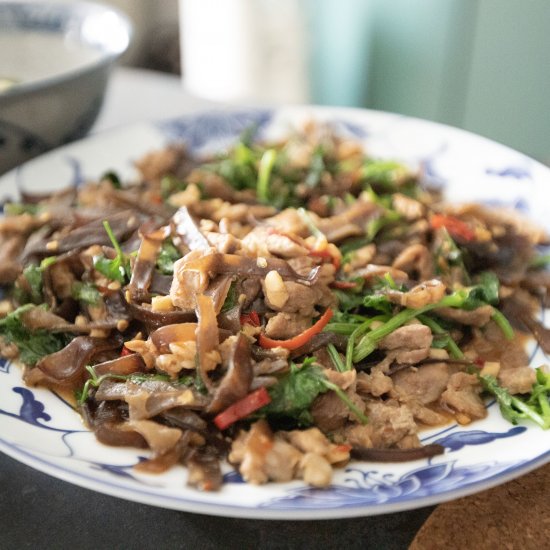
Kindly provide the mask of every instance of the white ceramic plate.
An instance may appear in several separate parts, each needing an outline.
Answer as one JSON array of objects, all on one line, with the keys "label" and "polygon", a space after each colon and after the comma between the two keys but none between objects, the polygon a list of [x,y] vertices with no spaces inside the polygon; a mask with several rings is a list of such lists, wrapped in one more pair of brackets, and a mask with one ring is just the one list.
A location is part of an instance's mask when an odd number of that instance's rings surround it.
[{"label": "white ceramic plate", "polygon": [[[479,491],[512,479],[550,460],[550,433],[535,426],[512,426],[500,417],[497,405],[491,403],[487,419],[465,427],[450,425],[422,433],[424,443],[438,443],[446,447],[445,455],[403,464],[388,464],[353,462],[335,474],[333,485],[325,490],[312,489],[299,482],[254,486],[246,484],[228,467],[225,486],[219,493],[202,493],[186,487],[186,469],[178,467],[161,476],[139,474],[132,469],[145,451],[114,448],[99,444],[91,433],[85,430],[76,411],[48,390],[24,388],[17,365],[0,363],[0,450],[20,461],[56,477],[104,493],[157,506],[218,515],[262,518],[315,519],[388,513],[433,504]],[[17,195],[17,188],[44,190],[79,184],[112,169],[128,179],[134,175],[133,162],[149,151],[180,139],[196,150],[215,150],[228,144],[254,123],[263,137],[279,137],[309,118],[331,121],[337,131],[362,141],[372,155],[396,158],[423,168],[432,185],[444,185],[451,200],[472,200],[515,207],[550,229],[550,170],[522,154],[472,134],[441,125],[385,113],[345,109],[299,108],[264,111],[216,111],[154,124],[140,124],[85,139],[40,157],[0,179],[0,196]],[[533,344],[530,351],[533,367],[549,361]]]}]

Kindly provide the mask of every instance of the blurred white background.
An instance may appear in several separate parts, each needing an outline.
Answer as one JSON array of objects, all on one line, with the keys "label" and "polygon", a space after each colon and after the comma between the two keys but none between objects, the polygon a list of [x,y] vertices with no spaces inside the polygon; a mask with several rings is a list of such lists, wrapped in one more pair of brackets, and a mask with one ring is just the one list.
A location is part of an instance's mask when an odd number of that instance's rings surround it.
[{"label": "blurred white background", "polygon": [[129,14],[136,27],[135,41],[124,61],[129,64],[182,74],[187,89],[202,97],[226,102],[305,103],[358,106],[391,111],[438,121],[461,127],[500,141],[546,162],[550,162],[550,55],[550,0],[329,0],[181,0],[183,62],[180,66],[178,0],[108,0]]}]

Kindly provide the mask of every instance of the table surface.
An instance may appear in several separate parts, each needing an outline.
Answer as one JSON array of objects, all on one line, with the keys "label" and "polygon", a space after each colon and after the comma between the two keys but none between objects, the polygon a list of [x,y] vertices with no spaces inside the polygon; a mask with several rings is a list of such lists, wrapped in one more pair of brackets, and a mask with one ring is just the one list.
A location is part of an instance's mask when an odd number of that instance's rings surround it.
[{"label": "table surface", "polygon": [[[132,549],[154,544],[156,548],[317,548],[403,549],[408,547],[416,533],[434,508],[429,507],[407,512],[362,518],[315,521],[273,521],[221,518],[162,509],[114,498],[69,484],[32,469],[0,453],[0,548],[77,548],[81,549],[116,548]],[[134,69],[116,69],[110,82],[103,109],[92,131],[98,132],[129,123],[179,115],[210,107],[214,104],[185,93],[178,77]]]}]

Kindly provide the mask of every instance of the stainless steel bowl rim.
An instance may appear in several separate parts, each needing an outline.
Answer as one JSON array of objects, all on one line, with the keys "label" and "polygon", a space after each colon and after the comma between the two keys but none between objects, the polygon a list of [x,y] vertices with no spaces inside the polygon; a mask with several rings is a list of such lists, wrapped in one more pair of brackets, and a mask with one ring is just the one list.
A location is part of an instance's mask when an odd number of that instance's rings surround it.
[{"label": "stainless steel bowl rim", "polygon": [[104,66],[108,66],[125,52],[132,39],[133,29],[129,18],[121,11],[114,7],[103,4],[99,2],[81,1],[74,3],[59,2],[55,1],[43,2],[32,0],[19,0],[15,1],[0,2],[0,7],[19,6],[26,5],[36,7],[66,9],[73,12],[84,11],[83,19],[88,15],[101,9],[114,14],[120,22],[126,33],[125,46],[117,48],[113,48],[109,51],[103,51],[99,59],[85,63],[75,68],[32,82],[18,84],[0,94],[0,105],[4,103],[19,97],[71,81],[86,73],[92,72]]}]

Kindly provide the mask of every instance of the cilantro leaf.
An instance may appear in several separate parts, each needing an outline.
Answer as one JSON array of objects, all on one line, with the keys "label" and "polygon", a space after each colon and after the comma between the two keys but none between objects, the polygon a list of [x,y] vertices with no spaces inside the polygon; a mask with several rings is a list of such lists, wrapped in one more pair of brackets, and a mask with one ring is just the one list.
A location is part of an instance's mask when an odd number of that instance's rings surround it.
[{"label": "cilantro leaf", "polygon": [[160,272],[166,275],[172,275],[174,270],[174,263],[183,256],[181,253],[176,247],[171,240],[167,240],[163,242],[162,247],[157,259],[157,267]]},{"label": "cilantro leaf", "polygon": [[388,299],[386,295],[382,294],[372,294],[364,296],[363,301],[363,306],[387,313],[391,313],[394,306]]},{"label": "cilantro leaf", "polygon": [[353,310],[362,305],[364,298],[362,293],[358,293],[351,291],[345,291],[336,289],[332,291],[338,297],[338,306],[341,311],[348,312]]},{"label": "cilantro leaf", "polygon": [[114,189],[121,189],[122,187],[121,181],[117,173],[111,170],[106,172],[102,175],[101,180],[105,180],[109,181]]},{"label": "cilantro leaf", "polygon": [[493,305],[497,305],[499,301],[499,281],[497,276],[491,272],[482,272],[479,277],[479,281],[476,285],[469,287],[468,296],[462,307],[464,309],[471,310],[487,304]]},{"label": "cilantro leaf", "polygon": [[161,196],[165,201],[173,194],[177,192],[185,190],[187,186],[187,183],[172,175],[165,175],[161,180],[160,184]]},{"label": "cilantro leaf", "polygon": [[160,272],[166,275],[172,275],[174,271],[174,263],[183,256],[181,253],[176,247],[171,240],[167,240],[163,242],[162,247],[158,256],[156,265]]},{"label": "cilantro leaf", "polygon": [[365,415],[360,411],[343,390],[328,380],[324,374],[322,367],[315,363],[315,358],[307,358],[300,367],[291,362],[291,371],[285,375],[269,390],[271,402],[260,410],[261,414],[267,416],[271,419],[295,422],[299,426],[308,426],[313,424],[313,419],[309,409],[314,401],[319,395],[328,391],[333,391],[359,419],[363,423],[367,422]]},{"label": "cilantro leaf", "polygon": [[221,310],[222,313],[227,312],[238,304],[238,299],[239,297],[235,283],[231,283],[227,296]]},{"label": "cilantro leaf", "polygon": [[43,284],[42,271],[41,267],[36,265],[28,265],[23,271],[23,275],[27,281],[29,289],[29,293],[28,297],[30,302],[37,304],[42,303],[42,288]]},{"label": "cilantro leaf", "polygon": [[75,282],[72,286],[71,291],[72,297],[76,300],[84,302],[90,305],[97,305],[101,299],[101,295],[99,291],[95,285],[91,283],[79,282]]},{"label": "cilantro leaf", "polygon": [[292,363],[290,372],[283,376],[276,385],[272,386],[269,390],[271,402],[259,411],[269,417],[281,418],[289,420],[295,420],[299,426],[309,426],[314,422],[309,409],[314,400],[318,395],[327,391],[325,383],[326,379],[321,368],[311,360],[305,360],[301,367]]},{"label": "cilantro leaf", "polygon": [[59,333],[54,333],[41,329],[31,331],[23,324],[22,315],[35,306],[28,304],[18,308],[4,318],[0,320],[0,335],[8,345],[12,343],[18,347],[19,353],[19,359],[25,364],[32,366],[36,364],[38,360],[45,356],[60,350],[65,346],[68,340],[66,335]]}]

